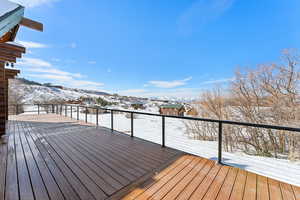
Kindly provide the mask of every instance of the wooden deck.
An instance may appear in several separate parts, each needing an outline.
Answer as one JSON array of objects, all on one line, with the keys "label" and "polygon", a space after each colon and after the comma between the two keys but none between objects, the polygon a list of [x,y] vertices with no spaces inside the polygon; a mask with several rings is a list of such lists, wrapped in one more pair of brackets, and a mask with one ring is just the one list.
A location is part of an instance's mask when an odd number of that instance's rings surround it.
[{"label": "wooden deck", "polygon": [[234,199],[238,200],[247,199],[265,199],[300,200],[300,188],[235,168],[227,166],[217,165],[212,161],[168,148],[163,148],[159,145],[118,133],[102,128],[96,128],[95,126],[60,116],[51,114],[49,115],[28,115],[16,116],[9,121],[7,129],[9,136],[1,140],[0,149],[0,199],[52,200],[60,199],[81,200],[95,199],[99,200],[106,199],[196,199],[221,200]]}]

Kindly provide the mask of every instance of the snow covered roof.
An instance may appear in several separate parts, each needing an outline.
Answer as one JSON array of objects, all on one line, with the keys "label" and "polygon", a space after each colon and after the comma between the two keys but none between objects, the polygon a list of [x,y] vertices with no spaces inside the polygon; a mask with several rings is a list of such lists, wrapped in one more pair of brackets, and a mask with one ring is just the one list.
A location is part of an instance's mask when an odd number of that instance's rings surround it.
[{"label": "snow covered roof", "polygon": [[20,47],[25,48],[25,46],[21,44],[14,42],[12,42],[10,41],[5,43],[9,44]]},{"label": "snow covered roof", "polygon": [[161,105],[160,108],[164,108],[179,109],[184,108],[184,106],[180,104],[164,104],[166,105]]},{"label": "snow covered roof", "polygon": [[13,28],[21,21],[24,14],[24,7],[18,4],[11,2],[7,0],[0,0],[0,37],[2,37],[2,36]]}]

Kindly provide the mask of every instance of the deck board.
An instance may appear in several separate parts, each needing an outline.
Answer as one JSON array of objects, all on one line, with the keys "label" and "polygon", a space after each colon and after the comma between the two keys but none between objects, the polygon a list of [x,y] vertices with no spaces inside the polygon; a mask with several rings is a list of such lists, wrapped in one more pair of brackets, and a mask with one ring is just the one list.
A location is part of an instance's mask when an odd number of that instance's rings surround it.
[{"label": "deck board", "polygon": [[18,127],[19,131],[18,130],[20,142],[23,150],[26,163],[28,172],[29,172],[31,185],[32,185],[32,190],[34,193],[35,200],[36,199],[43,199],[48,200],[49,198],[48,192],[44,184],[44,182],[40,174],[40,172],[37,166],[33,156],[26,139],[22,128],[20,127]]},{"label": "deck board", "polygon": [[296,200],[300,200],[300,187],[294,186],[292,186],[294,192],[295,198]]},{"label": "deck board", "polygon": [[247,174],[247,172],[243,170],[239,169],[233,189],[231,193],[230,200],[243,199],[245,186]]},{"label": "deck board", "polygon": [[169,192],[170,191],[185,177],[186,177],[189,172],[196,167],[201,160],[200,158],[196,158],[188,165],[182,170],[173,178],[169,181],[159,190],[150,198],[148,199],[163,199]]},{"label": "deck board", "polygon": [[242,199],[247,200],[254,200],[256,199],[257,185],[256,186],[257,182],[257,175],[253,173],[249,172],[247,174],[247,179],[245,185],[244,198]]},{"label": "deck board", "polygon": [[269,178],[268,179],[269,191],[270,195],[270,199],[278,200],[282,200],[283,198],[282,199],[282,194],[280,186],[280,183],[276,180]]},{"label": "deck board", "polygon": [[76,199],[74,200],[80,199],[76,189],[73,187],[77,187],[76,185],[74,186],[70,183],[66,177],[66,173],[65,175],[63,171],[59,166],[59,163],[56,162],[50,152],[48,152],[47,148],[43,145],[35,135],[31,134],[30,135],[30,136],[39,150],[39,152],[45,161],[59,187],[63,193],[63,196],[67,199]]},{"label": "deck board", "polygon": [[[21,145],[20,136],[20,132],[19,130],[14,133],[15,149],[17,165],[18,182],[19,186],[19,195],[25,199],[32,200],[34,200],[34,194],[31,185],[31,179],[29,175],[29,169],[27,166],[24,153]],[[19,127],[15,127],[18,129],[19,129]]]},{"label": "deck board", "polygon": [[205,200],[216,199],[221,188],[224,182],[230,168],[231,167],[225,166],[223,166],[220,170],[218,174],[210,186],[208,190],[203,199]]},{"label": "deck board", "polygon": [[[80,159],[76,156],[75,156],[74,152],[70,151],[70,149],[67,149],[67,146],[63,146],[59,145],[56,143],[58,141],[50,140],[53,141],[53,148],[58,149],[59,149],[65,153],[72,161],[76,165],[87,174],[87,176],[95,182],[105,193],[110,194],[114,193],[116,189],[120,189],[121,188],[121,184],[118,183],[108,176],[105,176],[105,173],[101,173],[104,177],[99,176],[97,172],[94,170],[98,167],[96,167],[92,164],[91,165],[95,167],[93,170],[90,166],[86,164]],[[107,179],[111,180],[113,181],[112,185],[104,181]]]},{"label": "deck board", "polygon": [[24,135],[27,142],[29,146],[31,152],[36,163],[43,180],[46,188],[47,188],[48,194],[50,198],[51,199],[60,200],[64,199],[64,197],[52,174],[47,165],[33,141],[31,137],[25,132]]},{"label": "deck board", "polygon": [[186,186],[185,190],[181,192],[177,198],[178,199],[182,200],[185,199],[189,199],[190,197],[197,188],[202,182],[206,176],[210,171],[212,168],[214,163],[211,161],[207,161],[205,164],[205,166],[203,168],[188,185],[189,186]]},{"label": "deck board", "polygon": [[223,184],[220,190],[216,199],[217,200],[225,200],[229,199],[233,187],[237,176],[238,170],[237,168],[230,168],[228,174],[225,179]]},{"label": "deck board", "polygon": [[7,131],[9,135],[7,147],[8,147],[7,164],[5,191],[5,198],[6,200],[13,199],[18,199],[19,197],[19,189],[18,180],[17,167],[16,158],[14,136],[14,131],[15,133],[14,127],[10,127]]},{"label": "deck board", "polygon": [[57,200],[86,200],[123,199],[129,200],[138,199],[158,199],[171,200],[175,199],[216,200],[277,200],[300,200],[300,187],[285,183],[236,168],[217,164],[213,161],[169,148],[163,148],[159,145],[140,139],[131,137],[127,135],[101,127],[53,114],[47,115],[31,115],[15,116],[7,123],[7,131],[8,135],[0,139],[0,199]]},{"label": "deck board", "polygon": [[193,169],[177,184],[173,188],[163,199],[168,200],[166,199],[172,200],[170,199],[175,199],[184,189],[197,175],[201,170],[204,166],[207,161],[206,159],[201,159],[199,163]]},{"label": "deck board", "polygon": [[257,200],[269,199],[269,191],[268,186],[267,177],[259,176],[258,174],[257,181]]}]

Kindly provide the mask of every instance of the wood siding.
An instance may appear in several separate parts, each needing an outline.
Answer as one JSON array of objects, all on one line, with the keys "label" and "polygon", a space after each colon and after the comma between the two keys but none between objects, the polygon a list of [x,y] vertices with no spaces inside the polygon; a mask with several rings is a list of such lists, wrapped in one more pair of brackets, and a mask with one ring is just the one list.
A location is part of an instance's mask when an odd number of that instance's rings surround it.
[{"label": "wood siding", "polygon": [[180,116],[184,116],[185,109],[184,111],[183,107],[182,109],[172,108],[160,108],[159,110],[160,114],[167,115]]},{"label": "wood siding", "polygon": [[0,60],[0,137],[5,134],[5,130],[6,112],[6,106],[5,101],[6,103],[5,92],[5,66],[4,62],[1,62]]}]

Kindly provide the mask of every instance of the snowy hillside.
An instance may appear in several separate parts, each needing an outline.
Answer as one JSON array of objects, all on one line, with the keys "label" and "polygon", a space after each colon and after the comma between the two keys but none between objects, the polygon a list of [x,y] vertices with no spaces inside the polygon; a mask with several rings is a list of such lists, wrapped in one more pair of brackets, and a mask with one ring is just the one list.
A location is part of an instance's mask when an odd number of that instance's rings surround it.
[{"label": "snowy hillside", "polygon": [[[177,101],[171,100],[165,100],[136,97],[121,96],[116,94],[112,95],[105,92],[97,91],[86,90],[80,89],[68,88],[60,86],[56,86],[49,84],[42,84],[24,79],[15,79],[10,81],[9,86],[10,90],[22,97],[22,103],[26,104],[41,103],[57,102],[66,101],[75,101],[81,98],[94,98],[92,99],[100,98],[108,102],[109,104],[107,107],[118,109],[125,109],[132,110],[131,104],[138,102],[143,104],[141,111],[148,112],[158,113],[159,106],[166,103],[174,103]],[[96,102],[89,102],[85,102],[86,105],[93,104]]]},{"label": "snowy hillside", "polygon": [[[89,91],[82,90],[78,90],[66,88],[62,88],[46,86],[34,82],[32,83],[26,82],[22,80],[16,79],[14,80],[10,80],[9,87],[13,90],[18,94],[22,96],[23,96],[23,103],[30,104],[35,102],[39,102],[55,100],[75,100],[83,96],[86,97],[94,97],[101,96],[94,93],[93,93]],[[107,95],[109,94],[103,93],[103,95]]]}]

